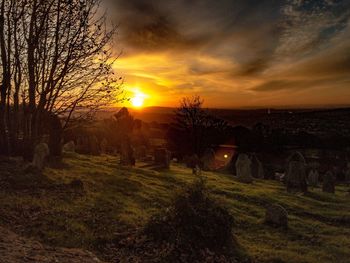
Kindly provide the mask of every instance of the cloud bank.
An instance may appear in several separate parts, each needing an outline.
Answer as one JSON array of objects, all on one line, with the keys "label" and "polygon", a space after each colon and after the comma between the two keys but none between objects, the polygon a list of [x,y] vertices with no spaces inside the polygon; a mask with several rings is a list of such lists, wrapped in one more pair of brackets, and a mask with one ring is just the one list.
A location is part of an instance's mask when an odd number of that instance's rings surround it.
[{"label": "cloud bank", "polygon": [[313,1],[292,0],[288,1],[260,0],[177,0],[114,0],[115,20],[120,24],[119,44],[124,51],[116,69],[126,78],[126,85],[131,87],[136,86],[146,90],[152,94],[154,104],[166,106],[170,105],[174,106],[181,97],[195,93],[202,95],[205,99],[208,106],[219,107],[313,105],[338,104],[349,104],[350,92],[350,0],[329,0]]}]

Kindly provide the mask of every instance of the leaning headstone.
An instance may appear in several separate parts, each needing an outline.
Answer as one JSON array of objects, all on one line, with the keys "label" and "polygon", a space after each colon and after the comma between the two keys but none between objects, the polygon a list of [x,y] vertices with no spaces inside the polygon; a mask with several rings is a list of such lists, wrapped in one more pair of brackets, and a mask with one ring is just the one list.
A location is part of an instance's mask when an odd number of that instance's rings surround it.
[{"label": "leaning headstone", "polygon": [[245,183],[252,183],[253,181],[253,179],[251,169],[251,161],[247,155],[245,154],[240,154],[237,159],[235,164],[236,168],[236,174],[238,178],[239,181]]},{"label": "leaning headstone", "polygon": [[265,217],[265,223],[272,225],[272,226],[288,228],[288,213],[282,206],[274,204],[273,205],[269,205],[266,210]]},{"label": "leaning headstone", "polygon": [[263,179],[264,177],[264,172],[263,165],[260,161],[255,154],[254,154],[251,159],[251,166],[252,176],[255,178]]},{"label": "leaning headstone", "polygon": [[309,185],[313,187],[317,187],[319,182],[319,174],[317,170],[315,169],[311,169],[309,173],[308,178]]},{"label": "leaning headstone", "polygon": [[297,152],[294,152],[287,160],[287,169],[285,178],[285,182],[287,189],[288,192],[307,192],[306,170],[305,166],[305,160],[301,153]]},{"label": "leaning headstone", "polygon": [[155,164],[161,167],[162,168],[169,169],[170,165],[171,155],[170,157],[170,152],[164,148],[159,148],[154,151],[154,158]]},{"label": "leaning headstone", "polygon": [[204,153],[201,159],[201,161],[203,166],[203,170],[208,171],[214,170],[215,168],[215,151],[213,149],[209,148],[208,147]]},{"label": "leaning headstone", "polygon": [[46,162],[50,152],[49,149],[48,145],[45,143],[40,143],[35,147],[33,161],[32,160],[32,165],[40,171],[42,171],[45,166]]},{"label": "leaning headstone", "polygon": [[331,193],[335,193],[335,188],[336,178],[332,171],[328,171],[324,176],[323,180],[323,184],[322,188],[323,192]]},{"label": "leaning headstone", "polygon": [[69,141],[69,142],[63,145],[63,151],[68,153],[70,152],[74,153],[75,151],[75,147],[76,149],[74,141]]}]

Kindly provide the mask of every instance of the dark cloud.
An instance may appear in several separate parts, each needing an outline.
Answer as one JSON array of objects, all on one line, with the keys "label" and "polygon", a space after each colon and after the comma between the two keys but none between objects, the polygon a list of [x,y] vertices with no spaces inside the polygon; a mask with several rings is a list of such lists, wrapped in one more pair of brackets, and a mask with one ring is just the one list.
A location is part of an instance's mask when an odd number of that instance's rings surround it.
[{"label": "dark cloud", "polygon": [[[278,91],[285,90],[296,90],[305,89],[305,87],[309,87],[310,89],[310,84],[314,85],[314,84],[319,82],[315,81],[307,81],[279,80],[273,80],[264,83],[257,86],[252,89],[253,91],[264,92]],[[304,85],[307,84],[309,85]]]},{"label": "dark cloud", "polygon": [[269,58],[259,58],[255,60],[243,65],[242,64],[240,68],[238,71],[234,72],[234,75],[241,76],[249,76],[256,75],[261,73],[268,68],[268,64],[270,60]]},{"label": "dark cloud", "polygon": [[[131,57],[143,54],[154,56],[166,54],[169,64],[165,67],[157,64],[157,69],[153,77],[167,77],[167,84],[174,78],[181,89],[196,90],[216,89],[225,96],[231,92],[233,96],[245,98],[253,93],[265,94],[290,90],[306,90],[324,86],[333,87],[334,98],[338,89],[344,91],[343,86],[349,78],[350,66],[350,0],[310,0],[306,1],[292,0],[170,0],[115,0],[116,12],[115,16],[120,23],[121,43],[125,51],[124,56]],[[169,69],[170,64],[174,64],[174,70]]]},{"label": "dark cloud", "polygon": [[203,40],[202,37],[188,36],[184,36],[178,29],[176,19],[171,18],[172,13],[161,8],[155,1],[139,0],[120,0],[115,2],[118,10],[117,19],[120,21],[123,41],[128,45],[140,51],[155,51],[166,50],[176,48],[186,49],[187,48],[196,47],[201,44]]}]

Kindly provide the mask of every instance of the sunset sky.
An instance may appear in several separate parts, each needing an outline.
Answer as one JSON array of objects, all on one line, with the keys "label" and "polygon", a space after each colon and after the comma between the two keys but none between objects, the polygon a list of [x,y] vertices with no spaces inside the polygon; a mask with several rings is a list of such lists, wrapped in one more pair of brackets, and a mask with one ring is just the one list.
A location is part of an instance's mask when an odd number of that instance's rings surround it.
[{"label": "sunset sky", "polygon": [[321,105],[350,104],[350,0],[303,1],[299,0],[284,1],[280,0],[157,0],[114,0],[115,16],[120,25],[116,52],[123,51],[115,67],[118,73],[125,78],[125,87],[132,93],[141,94],[146,106],[176,106],[181,97],[196,94],[201,95],[205,100],[205,105],[209,107],[232,108],[240,107]]}]

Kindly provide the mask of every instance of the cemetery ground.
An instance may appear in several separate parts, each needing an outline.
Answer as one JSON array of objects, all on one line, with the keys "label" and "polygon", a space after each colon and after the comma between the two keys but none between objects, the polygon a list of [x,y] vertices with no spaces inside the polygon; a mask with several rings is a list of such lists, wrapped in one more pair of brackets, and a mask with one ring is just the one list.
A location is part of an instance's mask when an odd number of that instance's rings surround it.
[{"label": "cemetery ground", "polygon": [[[100,156],[96,157],[69,153],[64,159],[63,163],[55,167],[46,168],[43,175],[24,174],[19,171],[23,168],[16,160],[0,161],[0,226],[10,230],[21,236],[33,238],[51,247],[82,248],[91,251],[102,260],[111,261],[121,252],[113,245],[125,240],[148,222],[151,217],[158,214],[171,204],[176,192],[181,191],[195,180],[192,170],[179,164],[172,164],[170,170],[155,170],[140,164],[135,167],[120,167],[116,158],[111,156]],[[256,180],[251,184],[240,183],[233,175],[203,171],[202,175],[206,182],[208,194],[228,210],[235,220],[233,232],[241,246],[246,250],[254,262],[349,262],[350,254],[350,198],[347,185],[337,185],[335,195],[322,192],[321,188],[310,189],[307,195],[288,193],[281,182],[266,180]],[[281,204],[288,212],[288,229],[278,228],[264,224],[265,207],[269,204]]]}]

